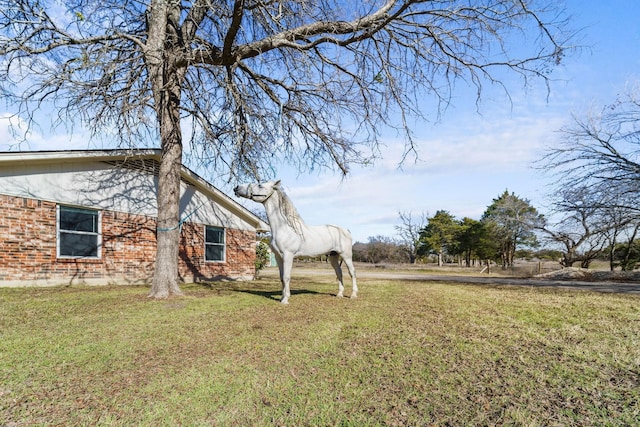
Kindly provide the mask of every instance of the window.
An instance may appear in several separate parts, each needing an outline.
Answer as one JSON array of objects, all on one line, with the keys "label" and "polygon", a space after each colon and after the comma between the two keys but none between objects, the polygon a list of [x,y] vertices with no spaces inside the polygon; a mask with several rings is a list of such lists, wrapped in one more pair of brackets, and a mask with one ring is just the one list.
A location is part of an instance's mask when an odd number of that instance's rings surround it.
[{"label": "window", "polygon": [[225,261],[225,228],[209,226],[205,226],[205,261]]},{"label": "window", "polygon": [[100,258],[101,235],[100,234],[100,218],[99,211],[95,210],[76,208],[64,206],[58,206],[58,257]]}]

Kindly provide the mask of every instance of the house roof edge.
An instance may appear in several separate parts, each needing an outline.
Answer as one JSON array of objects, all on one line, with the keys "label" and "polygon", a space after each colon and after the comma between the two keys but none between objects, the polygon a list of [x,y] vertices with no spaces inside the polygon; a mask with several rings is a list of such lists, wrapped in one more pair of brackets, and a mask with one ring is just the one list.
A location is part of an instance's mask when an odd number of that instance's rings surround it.
[{"label": "house roof edge", "polygon": [[[0,151],[0,164],[14,162],[22,162],[26,161],[35,163],[60,162],[73,162],[91,160],[97,161],[122,160],[133,158],[152,158],[160,162],[162,150],[157,148],[123,149],[51,150],[29,151]],[[185,182],[192,184],[209,197],[255,226],[256,230],[262,232],[270,230],[268,225],[250,211],[213,185],[187,167],[182,164],[181,177]]]}]

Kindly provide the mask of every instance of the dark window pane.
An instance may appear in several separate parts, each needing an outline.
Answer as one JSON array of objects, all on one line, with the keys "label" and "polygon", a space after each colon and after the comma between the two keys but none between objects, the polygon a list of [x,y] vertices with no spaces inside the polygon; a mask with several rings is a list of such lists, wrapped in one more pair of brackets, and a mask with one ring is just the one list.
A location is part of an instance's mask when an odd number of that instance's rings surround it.
[{"label": "dark window pane", "polygon": [[98,257],[99,230],[98,225],[99,212],[95,210],[77,208],[60,206],[59,211],[59,256],[82,257]]},{"label": "dark window pane", "polygon": [[205,245],[205,261],[224,261],[224,246],[220,245]]},{"label": "dark window pane", "polygon": [[224,244],[224,229],[215,227],[206,227],[205,235],[205,239],[206,243],[211,243]]},{"label": "dark window pane", "polygon": [[60,229],[63,230],[89,232],[97,233],[98,229],[98,215],[97,211],[79,209],[64,207],[60,207]]},{"label": "dark window pane", "polygon": [[60,255],[63,256],[92,257],[98,257],[98,236],[96,235],[79,234],[60,232]]}]

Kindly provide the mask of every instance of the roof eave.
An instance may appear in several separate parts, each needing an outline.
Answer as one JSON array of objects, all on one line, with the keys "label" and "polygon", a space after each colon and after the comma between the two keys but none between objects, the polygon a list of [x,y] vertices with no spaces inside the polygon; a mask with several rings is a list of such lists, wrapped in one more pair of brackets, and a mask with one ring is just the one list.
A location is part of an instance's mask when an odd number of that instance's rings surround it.
[{"label": "roof eave", "polygon": [[187,167],[183,166],[182,168],[181,175],[182,179],[195,186],[204,193],[215,199],[220,205],[229,210],[253,225],[258,232],[266,232],[270,231],[270,227],[253,213],[232,199],[227,195],[209,183]]},{"label": "roof eave", "polygon": [[[119,149],[97,150],[54,150],[32,151],[0,152],[0,164],[16,162],[44,163],[57,162],[75,162],[88,159],[100,161],[124,160],[134,158],[151,158],[161,162],[161,149],[147,148],[145,149]],[[266,232],[270,230],[269,226],[254,214],[235,201],[191,170],[183,165],[181,171],[181,178],[195,186],[222,206],[235,214],[256,228],[257,232]]]},{"label": "roof eave", "polygon": [[0,152],[0,163],[6,163],[18,161],[28,161],[33,163],[57,161],[64,162],[70,162],[90,158],[97,161],[108,160],[117,160],[140,157],[155,157],[159,162],[162,150],[149,148],[147,149],[124,149],[102,150],[68,150],[42,151]]}]

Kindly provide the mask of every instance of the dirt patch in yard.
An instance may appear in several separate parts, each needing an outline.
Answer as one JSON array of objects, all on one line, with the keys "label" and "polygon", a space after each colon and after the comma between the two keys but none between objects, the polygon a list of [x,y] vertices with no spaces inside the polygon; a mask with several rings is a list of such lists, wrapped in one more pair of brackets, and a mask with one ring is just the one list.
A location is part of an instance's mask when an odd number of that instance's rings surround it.
[{"label": "dirt patch in yard", "polygon": [[537,278],[559,280],[581,280],[599,282],[615,281],[618,282],[640,282],[640,272],[634,271],[598,271],[572,267],[568,267],[559,270],[541,274],[536,276]]}]

